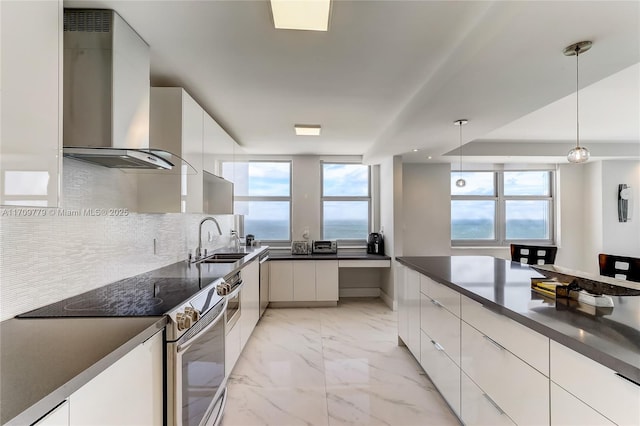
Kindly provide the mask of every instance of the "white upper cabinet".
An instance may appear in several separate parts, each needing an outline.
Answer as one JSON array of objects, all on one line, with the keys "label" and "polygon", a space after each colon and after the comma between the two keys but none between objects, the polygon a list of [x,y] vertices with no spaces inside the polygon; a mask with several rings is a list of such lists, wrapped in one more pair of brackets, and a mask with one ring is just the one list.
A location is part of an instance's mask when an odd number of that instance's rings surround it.
[{"label": "white upper cabinet", "polygon": [[62,66],[63,6],[62,1],[15,1],[1,0],[0,5],[1,24],[0,28],[1,58],[0,99],[1,122],[0,147],[0,205],[55,207],[59,206],[59,190],[61,170],[62,113]]},{"label": "white upper cabinet", "polygon": [[138,211],[153,213],[203,213],[203,181],[202,177],[203,129],[204,111],[184,89],[178,87],[154,88],[150,92],[150,145],[155,149],[165,150],[178,155],[191,165],[193,169],[177,164],[172,171],[138,175]]},{"label": "white upper cabinet", "polygon": [[168,151],[181,157],[188,165],[176,164],[173,170],[148,173],[141,173],[138,177],[138,211],[152,213],[188,213],[233,214],[233,187],[231,183],[220,178],[221,172],[220,163],[224,160],[233,160],[236,143],[203,109],[185,90],[179,87],[152,87],[150,99],[150,144],[153,148]]}]

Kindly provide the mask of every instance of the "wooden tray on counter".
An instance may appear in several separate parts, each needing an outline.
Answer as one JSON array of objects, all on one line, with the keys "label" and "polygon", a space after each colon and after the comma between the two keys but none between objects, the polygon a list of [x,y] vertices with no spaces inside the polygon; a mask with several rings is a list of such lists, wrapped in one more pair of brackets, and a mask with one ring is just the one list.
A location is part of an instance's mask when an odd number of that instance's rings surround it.
[{"label": "wooden tray on counter", "polygon": [[603,294],[613,296],[640,296],[640,283],[581,272],[553,265],[531,265],[529,266],[548,278],[555,278],[559,281],[576,285],[592,294],[598,295]]}]

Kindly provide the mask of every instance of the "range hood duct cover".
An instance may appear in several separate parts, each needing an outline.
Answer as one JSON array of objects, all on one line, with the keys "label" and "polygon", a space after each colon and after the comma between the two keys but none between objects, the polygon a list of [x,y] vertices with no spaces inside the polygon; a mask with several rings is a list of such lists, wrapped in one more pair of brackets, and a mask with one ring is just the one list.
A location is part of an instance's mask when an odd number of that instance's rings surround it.
[{"label": "range hood duct cover", "polygon": [[64,156],[108,167],[143,169],[171,169],[173,164],[153,152],[161,150],[149,150],[150,48],[131,27],[113,10],[103,9],[64,9],[64,77],[63,152]]}]

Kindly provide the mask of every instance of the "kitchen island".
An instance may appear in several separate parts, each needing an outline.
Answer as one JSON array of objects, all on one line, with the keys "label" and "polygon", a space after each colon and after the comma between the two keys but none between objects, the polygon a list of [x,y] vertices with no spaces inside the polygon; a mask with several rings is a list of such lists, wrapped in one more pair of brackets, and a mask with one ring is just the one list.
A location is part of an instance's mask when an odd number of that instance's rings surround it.
[{"label": "kitchen island", "polygon": [[[530,290],[531,277],[543,277],[527,265],[486,256],[442,256],[438,257],[400,257],[397,280],[399,304],[399,338],[409,349],[430,376],[456,414],[467,424],[486,421],[474,393],[487,399],[500,415],[494,421],[507,424],[545,423],[558,424],[567,421],[567,411],[572,409],[573,422],[594,421],[599,423],[640,424],[640,298],[631,296],[613,297],[615,307],[608,310],[545,297]],[[574,413],[585,414],[584,419]]]}]

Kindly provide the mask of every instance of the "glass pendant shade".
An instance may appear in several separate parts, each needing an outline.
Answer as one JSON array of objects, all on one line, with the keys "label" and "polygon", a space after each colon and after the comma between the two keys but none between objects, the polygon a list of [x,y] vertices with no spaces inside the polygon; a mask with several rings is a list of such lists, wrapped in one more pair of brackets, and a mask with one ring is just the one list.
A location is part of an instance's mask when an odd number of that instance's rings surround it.
[{"label": "glass pendant shade", "polygon": [[590,156],[590,153],[587,148],[578,146],[577,146],[572,149],[568,152],[567,158],[570,163],[582,163],[587,162]]},{"label": "glass pendant shade", "polygon": [[466,181],[462,178],[458,178],[460,179],[456,180],[456,183],[455,183],[457,187],[464,187],[466,185]]}]

